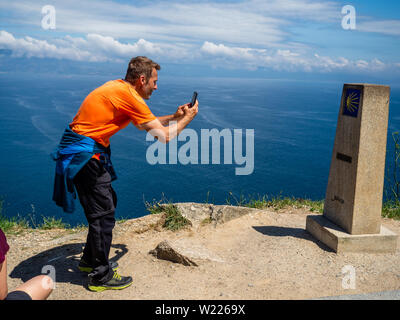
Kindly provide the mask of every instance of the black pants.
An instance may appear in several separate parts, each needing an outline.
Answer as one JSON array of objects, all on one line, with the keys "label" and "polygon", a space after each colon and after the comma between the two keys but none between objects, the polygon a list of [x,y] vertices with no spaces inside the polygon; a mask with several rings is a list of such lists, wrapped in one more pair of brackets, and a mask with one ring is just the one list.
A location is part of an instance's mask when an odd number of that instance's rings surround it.
[{"label": "black pants", "polygon": [[84,210],[89,225],[87,239],[82,258],[86,262],[94,268],[93,274],[93,278],[99,282],[106,282],[112,278],[113,272],[108,259],[112,240],[112,233],[115,223],[115,219],[114,214],[117,201],[116,195],[111,185],[111,177],[108,172],[98,160],[92,158],[79,172],[74,179],[74,183],[77,190],[80,202]]}]

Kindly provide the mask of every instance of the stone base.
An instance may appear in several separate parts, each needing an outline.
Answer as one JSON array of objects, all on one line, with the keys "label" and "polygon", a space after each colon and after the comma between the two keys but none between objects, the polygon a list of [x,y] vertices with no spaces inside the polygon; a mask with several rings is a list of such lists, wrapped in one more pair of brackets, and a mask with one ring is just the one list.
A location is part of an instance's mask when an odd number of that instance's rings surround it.
[{"label": "stone base", "polygon": [[306,230],[316,238],[338,253],[352,252],[367,253],[392,253],[396,252],[398,235],[382,226],[380,234],[372,234],[352,235],[346,232],[342,229],[323,216],[321,215],[307,216],[306,225]]}]

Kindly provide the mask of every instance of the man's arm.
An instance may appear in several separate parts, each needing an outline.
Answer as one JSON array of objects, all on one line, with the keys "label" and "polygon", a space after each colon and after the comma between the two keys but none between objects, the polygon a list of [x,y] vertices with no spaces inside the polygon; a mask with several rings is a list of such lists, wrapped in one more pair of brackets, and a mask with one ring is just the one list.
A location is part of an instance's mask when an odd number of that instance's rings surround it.
[{"label": "man's arm", "polygon": [[175,114],[171,114],[173,115],[160,116],[156,118],[160,121],[161,124],[165,126],[169,124],[169,122],[173,121],[177,121],[181,118],[180,117],[176,117]]},{"label": "man's arm", "polygon": [[[150,133],[161,142],[166,143],[175,138],[193,119],[197,115],[198,111],[198,103],[196,100],[196,104],[191,108],[188,107],[188,105],[181,106],[181,110],[183,115],[179,117],[175,117],[170,125],[164,126],[158,118],[149,122],[140,125],[136,125],[137,128],[141,130],[145,130]],[[161,118],[167,119],[168,115]]]},{"label": "man's arm", "polygon": [[161,116],[157,117],[157,118],[163,126],[168,126],[170,121],[176,121],[180,120],[183,116],[184,114],[183,109],[185,106],[189,106],[189,104],[184,104],[186,105],[179,106],[177,110],[174,114],[163,116]]}]

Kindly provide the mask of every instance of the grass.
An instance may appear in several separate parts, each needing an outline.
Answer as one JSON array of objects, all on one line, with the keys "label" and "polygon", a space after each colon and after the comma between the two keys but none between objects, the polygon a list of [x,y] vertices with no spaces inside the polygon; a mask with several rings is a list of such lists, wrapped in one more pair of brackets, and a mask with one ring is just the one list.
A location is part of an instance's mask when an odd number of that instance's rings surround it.
[{"label": "grass", "polygon": [[192,224],[189,220],[182,216],[177,207],[170,202],[164,203],[165,199],[158,201],[154,201],[151,203],[145,202],[146,208],[151,214],[155,214],[164,213],[165,219],[163,225],[164,228],[172,231],[176,231],[181,229]]},{"label": "grass", "polygon": [[73,228],[68,224],[62,221],[62,217],[58,219],[54,217],[43,217],[43,222],[39,224],[35,223],[32,227],[32,222],[30,223],[26,218],[18,217],[6,217],[0,214],[0,228],[7,234],[19,234],[25,231],[36,229],[40,230],[63,229],[72,229],[70,230],[82,228],[82,226],[78,226]]},{"label": "grass", "polygon": [[2,215],[0,215],[0,229],[1,229],[7,234],[16,234],[20,233],[24,230],[29,229],[29,225],[27,221],[25,219],[18,217],[9,218]]},{"label": "grass", "polygon": [[[292,197],[283,197],[281,194],[277,196],[271,196],[265,195],[256,197],[251,196],[247,199],[241,194],[238,198],[234,196],[232,192],[229,192],[226,201],[227,205],[241,206],[259,209],[271,208],[276,211],[292,208],[299,209],[304,209],[314,213],[321,214],[323,213],[324,205],[324,200],[315,200]],[[151,203],[146,202],[146,207],[150,214],[166,213],[166,219],[163,227],[170,230],[178,230],[188,225],[189,221],[181,215],[175,206],[163,196],[162,200]],[[387,201],[383,204],[382,211],[382,216],[388,218],[400,220],[400,201]],[[201,224],[207,224],[211,222],[209,219],[205,219]],[[204,202],[208,204],[209,191],[207,194],[207,201]]]},{"label": "grass", "polygon": [[[31,205],[32,209],[32,213],[24,217],[19,216],[13,217],[7,217],[3,215],[2,208],[3,202],[4,201],[0,200],[0,227],[6,235],[13,235],[20,234],[25,231],[38,230],[49,230],[60,229],[69,230],[73,232],[82,230],[88,227],[82,224],[72,227],[67,223],[62,220],[62,218],[57,218],[53,216],[49,216],[47,217],[42,215],[42,221],[38,224],[36,217],[35,209],[34,205]],[[118,219],[117,224],[127,220],[124,218]]]},{"label": "grass", "polygon": [[43,217],[43,222],[39,227],[39,229],[46,230],[55,229],[67,229],[71,228],[69,224],[64,223],[62,220],[62,218],[57,219],[54,217]]},{"label": "grass", "polygon": [[[319,213],[323,213],[324,200],[313,200],[300,198],[290,197],[284,197],[280,194],[279,196],[270,196],[266,195],[254,197],[250,197],[248,200],[241,194],[238,200],[230,191],[227,200],[227,204],[232,205],[242,206],[259,209],[270,208],[274,209],[276,211],[283,209],[290,208],[295,208],[299,209],[303,208],[313,212]],[[231,198],[237,203],[232,204]]]},{"label": "grass", "polygon": [[382,216],[386,218],[392,218],[390,219],[400,220],[400,203],[398,200],[396,201],[391,200],[389,201],[384,202],[382,209]]},{"label": "grass", "polygon": [[169,230],[174,231],[181,229],[192,224],[189,220],[182,216],[177,207],[171,204],[167,204],[164,208],[165,215],[165,221],[163,227]]},{"label": "grass", "polygon": [[[247,207],[262,209],[265,208],[271,208],[277,211],[284,209],[291,208],[301,209],[302,208],[309,210],[308,211],[322,214],[324,207],[324,200],[314,200],[291,197],[282,197],[281,195],[277,197],[272,197],[270,198],[266,195],[262,197],[257,199],[251,199],[243,205]],[[383,202],[381,215],[386,218],[390,218],[396,220],[400,220],[400,200],[388,200]]]},{"label": "grass", "polygon": [[[279,196],[270,198],[266,195],[262,197],[246,199],[242,194],[239,199],[234,196],[230,191],[226,200],[226,204],[231,205],[242,206],[261,209],[266,208],[274,208],[276,211],[290,207],[293,208],[304,208],[312,212],[323,213],[323,201],[315,201],[307,199],[302,199],[291,197],[285,197]],[[165,220],[163,227],[170,230],[175,231],[185,227],[190,224],[190,221],[183,217],[176,206],[170,201],[164,197],[158,201],[153,200],[152,204],[145,201],[145,205],[150,214],[154,214],[165,213]],[[207,224],[211,222],[211,220],[207,218],[201,224]],[[208,203],[209,191],[207,194],[207,199],[205,203]]]},{"label": "grass", "polygon": [[[247,199],[242,195],[238,198],[234,196],[232,192],[229,192],[226,202],[227,205],[234,205],[260,209],[271,208],[276,211],[282,210],[288,208],[305,209],[315,213],[323,214],[324,200],[314,200],[291,197],[275,196],[264,195]],[[34,215],[30,215],[30,222],[25,218],[19,216],[10,218],[2,215],[2,202],[0,199],[0,228],[7,234],[18,234],[31,229],[47,230],[56,229],[63,229],[80,230],[88,226],[83,225],[72,227],[68,224],[62,221],[62,218],[48,217],[42,216],[43,222],[39,224],[35,221]],[[165,220],[162,227],[172,231],[176,231],[190,225],[190,221],[181,215],[177,207],[163,196],[161,200],[150,203],[145,202],[146,209],[152,214],[165,213]],[[400,201],[388,200],[383,203],[382,210],[382,217],[400,220]],[[116,223],[122,223],[129,218],[120,218]],[[211,223],[207,219],[204,224]],[[206,203],[208,203],[209,192],[207,195],[207,199]]]},{"label": "grass", "polygon": [[323,213],[323,208],[324,202],[323,200],[313,201],[315,200],[306,199],[291,197],[282,197],[280,196],[269,199],[268,196],[263,196],[263,198],[255,200],[251,199],[246,205],[247,207],[263,209],[261,208],[272,208],[277,211],[282,209],[291,208],[301,209],[302,208],[306,209],[312,212]]}]

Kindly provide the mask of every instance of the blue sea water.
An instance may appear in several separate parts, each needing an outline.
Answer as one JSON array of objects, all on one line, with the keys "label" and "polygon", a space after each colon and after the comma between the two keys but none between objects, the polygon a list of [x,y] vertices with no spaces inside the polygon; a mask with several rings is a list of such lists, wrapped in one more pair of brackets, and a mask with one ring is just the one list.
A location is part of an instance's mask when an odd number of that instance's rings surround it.
[{"label": "blue sea water", "polygon": [[[111,138],[112,158],[118,177],[113,186],[118,195],[117,218],[134,218],[147,214],[145,203],[164,198],[174,202],[211,202],[217,204],[226,203],[227,199],[233,204],[242,197],[275,196],[281,195],[315,199],[324,199],[328,176],[343,83],[257,79],[224,79],[220,78],[184,79],[160,78],[157,90],[148,102],[153,113],[158,116],[174,113],[178,105],[189,102],[193,91],[199,91],[199,113],[189,127],[199,133],[201,129],[244,129],[254,129],[254,170],[251,175],[235,175],[236,163],[224,164],[223,149],[221,145],[221,164],[177,164],[151,165],[146,160],[146,151],[152,143],[145,140],[146,132],[137,130],[132,124]],[[52,202],[54,167],[50,154],[56,147],[65,128],[71,121],[81,103],[88,93],[111,78],[90,76],[31,75],[27,78],[9,74],[0,74],[0,143],[1,147],[0,168],[0,195],[3,200],[3,214],[10,217],[19,215],[37,223],[41,222],[42,216],[62,217],[64,221],[72,225],[86,222],[83,211],[76,199],[77,210],[72,214],[66,214]],[[393,146],[391,133],[400,130],[400,87],[392,87],[388,136],[387,170],[393,166]],[[245,140],[243,136],[243,154],[245,154]],[[178,142],[179,149],[185,142]]]}]

